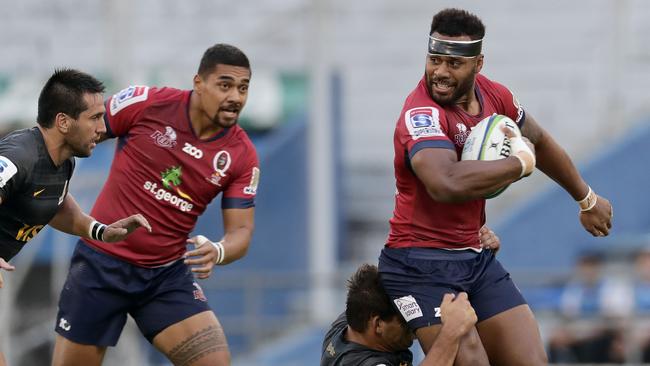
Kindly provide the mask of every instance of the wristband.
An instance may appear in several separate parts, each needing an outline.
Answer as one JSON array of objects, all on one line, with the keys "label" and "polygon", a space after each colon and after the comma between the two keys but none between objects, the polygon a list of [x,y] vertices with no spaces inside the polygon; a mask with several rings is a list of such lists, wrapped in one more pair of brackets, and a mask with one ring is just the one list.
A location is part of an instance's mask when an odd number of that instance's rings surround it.
[{"label": "wristband", "polygon": [[587,194],[585,198],[581,200],[577,201],[580,207],[580,212],[583,212],[591,210],[596,205],[597,201],[597,196],[590,186]]},{"label": "wristband", "polygon": [[[517,137],[510,138],[512,155],[518,158],[522,166],[522,171],[520,175],[520,178],[530,174],[534,169],[536,164],[536,160],[535,155],[530,148],[526,143],[521,137],[517,136]],[[526,159],[519,154],[524,153],[529,155],[531,159]]]},{"label": "wristband", "polygon": [[220,264],[224,261],[225,257],[225,252],[223,244],[223,240],[215,243],[210,240],[206,237],[202,235],[198,235],[196,243],[198,248],[199,247],[203,245],[207,242],[208,242],[214,246],[214,247],[217,251],[217,256],[215,260],[215,264]]},{"label": "wristband", "polygon": [[521,164],[522,168],[520,175],[520,178],[524,176],[526,172],[526,164],[523,158],[518,155],[512,155],[517,158]]},{"label": "wristband", "polygon": [[216,242],[211,242],[212,245],[217,249],[218,255],[216,259],[215,260],[215,264],[220,264],[224,261],[225,257],[225,250],[223,244],[223,239],[222,241]]},{"label": "wristband", "polygon": [[91,239],[100,241],[104,241],[103,235],[107,226],[108,225],[106,225],[95,220],[93,220],[90,225],[88,235]]}]

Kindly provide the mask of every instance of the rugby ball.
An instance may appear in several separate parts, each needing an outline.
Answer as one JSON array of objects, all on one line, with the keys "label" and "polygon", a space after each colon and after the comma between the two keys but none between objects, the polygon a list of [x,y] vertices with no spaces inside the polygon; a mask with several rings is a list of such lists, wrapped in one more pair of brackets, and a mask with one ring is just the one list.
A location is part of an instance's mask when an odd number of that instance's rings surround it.
[{"label": "rugby ball", "polygon": [[[461,157],[461,160],[474,160],[489,161],[501,159],[509,157],[511,152],[510,141],[506,136],[502,130],[503,126],[507,127],[514,131],[515,135],[522,136],[517,124],[507,116],[494,114],[482,120],[477,125],[473,127],[465,142]],[[485,196],[485,198],[493,198],[501,194],[509,186],[504,186],[495,192]]]}]

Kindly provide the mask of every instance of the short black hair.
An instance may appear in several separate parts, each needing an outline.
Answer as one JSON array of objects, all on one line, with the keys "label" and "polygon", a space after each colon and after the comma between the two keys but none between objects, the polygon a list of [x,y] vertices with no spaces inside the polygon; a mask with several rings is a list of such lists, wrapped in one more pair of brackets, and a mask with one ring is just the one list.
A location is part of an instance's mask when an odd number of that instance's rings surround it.
[{"label": "short black hair", "polygon": [[237,47],[227,44],[215,44],[215,45],[207,49],[204,53],[200,62],[198,73],[202,78],[213,72],[215,67],[220,64],[243,67],[250,69],[250,64],[246,55]]},{"label": "short black hair", "polygon": [[352,276],[348,281],[348,289],[346,307],[346,316],[348,324],[353,330],[360,332],[364,332],[368,325],[368,321],[374,316],[379,316],[380,319],[389,321],[398,315],[397,310],[392,305],[381,283],[377,267],[369,264],[363,264]]},{"label": "short black hair", "polygon": [[83,72],[73,69],[63,68],[56,70],[43,87],[38,100],[38,110],[37,121],[39,125],[45,128],[49,128],[53,125],[55,118],[58,113],[64,113],[75,119],[79,117],[79,114],[88,108],[83,98],[84,94],[92,94],[103,93],[105,90],[104,84],[92,76]]},{"label": "short black hair", "polygon": [[455,37],[466,35],[470,37],[470,39],[475,40],[482,39],[485,34],[485,27],[480,18],[473,14],[465,10],[453,8],[448,8],[439,12],[433,17],[429,35],[431,35],[435,32],[446,36]]}]

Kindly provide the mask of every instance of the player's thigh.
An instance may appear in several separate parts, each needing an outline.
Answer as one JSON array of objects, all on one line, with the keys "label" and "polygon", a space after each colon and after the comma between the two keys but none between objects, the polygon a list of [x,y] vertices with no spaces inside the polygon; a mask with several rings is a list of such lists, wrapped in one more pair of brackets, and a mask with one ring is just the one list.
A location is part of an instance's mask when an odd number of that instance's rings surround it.
[{"label": "player's thigh", "polygon": [[548,363],[537,323],[529,305],[523,304],[500,313],[478,323],[477,328],[481,339],[492,365],[497,366],[529,366],[544,365]]},{"label": "player's thigh", "polygon": [[4,356],[2,352],[0,352],[0,366],[6,366],[6,362]]},{"label": "player's thigh", "polygon": [[[454,366],[474,366],[489,365],[488,358],[480,339],[476,328],[472,328],[469,333],[462,337],[459,343],[459,349],[455,359]],[[426,354],[434,344],[438,336],[442,325],[433,325],[417,329],[415,333],[423,351]]]},{"label": "player's thigh", "polygon": [[212,311],[205,311],[183,320],[168,327],[154,337],[153,342],[154,346],[163,353],[177,366],[217,366],[230,365],[230,355],[223,330],[218,320]]},{"label": "player's thigh", "polygon": [[56,338],[53,356],[52,366],[97,366],[101,365],[103,359],[106,351],[106,347],[101,347],[90,345],[84,345],[73,342],[57,334]]}]

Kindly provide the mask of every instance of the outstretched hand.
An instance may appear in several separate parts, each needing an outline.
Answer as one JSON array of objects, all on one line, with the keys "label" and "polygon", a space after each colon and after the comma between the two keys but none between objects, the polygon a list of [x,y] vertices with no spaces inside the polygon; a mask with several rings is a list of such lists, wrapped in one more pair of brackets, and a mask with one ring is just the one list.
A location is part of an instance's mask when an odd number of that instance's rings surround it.
[{"label": "outstretched hand", "polygon": [[585,230],[597,237],[607,236],[612,226],[613,208],[608,200],[596,194],[597,200],[595,206],[587,211],[580,211],[579,215],[580,221]]},{"label": "outstretched hand", "polygon": [[152,231],[151,227],[147,220],[139,213],[117,221],[107,226],[103,234],[103,241],[108,242],[116,242],[124,240],[127,236],[135,230],[140,227],[146,228],[148,232]]},{"label": "outstretched hand", "polygon": [[[16,268],[15,267],[6,262],[3,258],[0,258],[0,270],[12,271]],[[1,272],[0,273],[0,288],[4,287],[3,286],[3,278]]]}]

